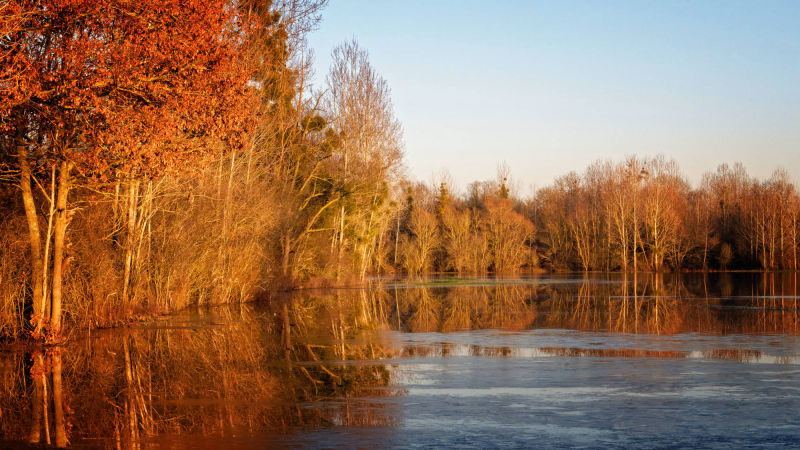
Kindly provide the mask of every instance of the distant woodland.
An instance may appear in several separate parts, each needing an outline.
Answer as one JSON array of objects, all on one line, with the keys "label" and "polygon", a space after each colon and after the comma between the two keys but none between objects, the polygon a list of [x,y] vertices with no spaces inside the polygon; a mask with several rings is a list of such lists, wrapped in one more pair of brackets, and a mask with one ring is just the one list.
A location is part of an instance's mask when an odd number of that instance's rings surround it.
[{"label": "distant woodland", "polygon": [[512,274],[539,271],[797,270],[800,198],[787,173],[779,170],[767,180],[753,179],[740,164],[718,166],[692,187],[675,163],[665,157],[599,161],[523,198],[506,167],[500,166],[495,180],[473,182],[462,192],[445,178],[429,185],[411,181],[403,170],[402,128],[393,111],[389,87],[356,41],[345,41],[334,50],[327,75],[313,77],[312,56],[304,40],[320,19],[324,1],[212,0],[163,0],[155,3],[114,0],[8,0],[0,6],[0,335],[59,341],[66,323],[82,328],[116,325],[155,312],[167,312],[193,305],[265,300],[275,291],[299,286],[352,283],[377,274]]}]

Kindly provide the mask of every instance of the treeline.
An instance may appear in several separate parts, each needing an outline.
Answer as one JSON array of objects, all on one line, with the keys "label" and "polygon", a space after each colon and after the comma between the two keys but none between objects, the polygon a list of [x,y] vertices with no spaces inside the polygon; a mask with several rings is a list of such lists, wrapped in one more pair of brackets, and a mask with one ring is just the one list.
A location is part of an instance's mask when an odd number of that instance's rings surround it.
[{"label": "treeline", "polygon": [[630,157],[624,163],[598,162],[588,168],[582,175],[570,174],[558,179],[552,186],[538,192],[535,204],[535,220],[542,228],[546,253],[554,267],[590,270],[644,270],[653,271],[750,269],[773,270],[797,270],[800,198],[786,171],[777,169],[769,179],[761,180],[749,176],[741,164],[721,165],[713,172],[706,173],[698,187],[692,188],[673,161],[661,157],[651,158]]},{"label": "treeline", "polygon": [[797,270],[800,241],[800,196],[785,170],[776,170],[769,179],[761,180],[749,176],[741,164],[719,166],[716,171],[705,174],[699,186],[693,188],[680,171],[676,162],[663,157],[645,158],[632,156],[623,161],[597,161],[580,174],[571,172],[526,198],[510,193],[507,168],[502,169],[497,181],[472,183],[463,195],[454,197],[445,181],[437,187],[418,185],[410,190],[404,213],[400,215],[398,261],[411,274],[428,270],[464,273],[512,273],[534,269],[588,271],[662,271],[747,269],[758,270]]}]

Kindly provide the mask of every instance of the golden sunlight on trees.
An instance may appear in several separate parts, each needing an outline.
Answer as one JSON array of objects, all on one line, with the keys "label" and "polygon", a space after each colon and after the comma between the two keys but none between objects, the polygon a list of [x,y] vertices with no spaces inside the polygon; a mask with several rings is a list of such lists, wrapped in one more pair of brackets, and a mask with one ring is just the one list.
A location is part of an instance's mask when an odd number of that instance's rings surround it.
[{"label": "golden sunlight on trees", "polygon": [[[651,272],[732,269],[797,270],[800,196],[788,173],[780,170],[767,180],[752,179],[740,164],[720,166],[691,187],[673,160],[632,156],[623,161],[598,161],[581,172],[572,172],[526,197],[520,194],[507,165],[500,166],[495,180],[472,182],[461,191],[447,175],[431,185],[410,181],[403,172],[403,132],[393,108],[389,87],[355,39],[335,47],[329,72],[314,85],[313,56],[305,37],[318,24],[324,1],[167,1],[138,4],[116,0],[51,0],[43,2],[9,0],[0,9],[0,336],[59,340],[63,322],[86,328],[119,324],[142,316],[191,306],[268,299],[275,291],[304,285],[361,282],[372,275],[388,273],[506,274],[547,270]],[[417,317],[427,324],[422,307]]]},{"label": "golden sunlight on trees", "polygon": [[367,52],[354,40],[343,43],[334,49],[332,66],[327,78],[328,94],[325,99],[326,110],[331,122],[330,132],[335,136],[338,144],[333,150],[330,168],[335,188],[339,193],[337,213],[333,223],[332,243],[337,259],[336,273],[341,275],[344,252],[349,250],[354,256],[353,266],[362,277],[371,266],[370,262],[382,243],[379,238],[388,227],[391,216],[388,210],[389,202],[389,186],[398,174],[402,156],[402,144],[400,124],[394,116],[389,88],[386,82],[374,69],[369,61]]},{"label": "golden sunlight on trees", "polygon": [[401,251],[403,255],[403,265],[410,275],[416,275],[430,271],[433,266],[434,251],[439,247],[439,236],[435,216],[431,213],[421,208],[416,208],[411,211],[407,226],[409,234],[403,241],[401,245]]},{"label": "golden sunlight on trees", "polygon": [[706,174],[700,187],[692,190],[674,162],[661,157],[642,159],[632,157],[623,163],[600,162],[590,167],[583,176],[571,174],[556,181],[554,186],[541,189],[537,194],[538,222],[544,230],[543,239],[547,257],[555,268],[580,268],[584,270],[614,269],[655,271],[718,268],[795,269],[797,248],[797,203],[800,198],[785,172],[779,170],[768,180],[761,182],[750,178],[741,165],[722,165],[714,172]]},{"label": "golden sunlight on trees", "polygon": [[[2,72],[3,100],[0,107],[4,140],[16,155],[16,165],[29,231],[35,332],[40,333],[44,324],[50,328],[50,334],[57,340],[60,331],[64,272],[70,260],[65,254],[68,243],[66,232],[75,210],[68,194],[82,183],[90,189],[101,189],[105,181],[125,182],[127,190],[126,262],[121,297],[126,300],[138,223],[135,213],[140,180],[153,178],[242,145],[241,134],[250,117],[247,66],[238,63],[242,34],[246,35],[251,26],[222,1],[197,3],[169,1],[138,6],[112,1],[11,2],[2,9]],[[41,199],[47,200],[47,227],[40,227],[37,206]],[[35,197],[33,187],[40,188]]]}]

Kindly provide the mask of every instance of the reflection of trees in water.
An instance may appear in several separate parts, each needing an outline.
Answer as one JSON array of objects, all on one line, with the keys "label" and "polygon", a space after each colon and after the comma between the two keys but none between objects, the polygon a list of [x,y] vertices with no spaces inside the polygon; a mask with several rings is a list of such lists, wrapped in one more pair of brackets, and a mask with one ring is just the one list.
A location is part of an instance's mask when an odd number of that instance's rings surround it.
[{"label": "reflection of trees in water", "polygon": [[30,380],[26,380],[26,357],[21,353],[0,353],[0,437],[16,437],[23,440],[21,432],[28,423],[27,418],[14,413],[25,408],[30,402]]},{"label": "reflection of trees in water", "polygon": [[394,291],[402,320],[401,330],[413,332],[446,332],[492,328],[515,329],[524,329],[531,321],[534,314],[532,303],[532,292],[530,286],[514,285],[501,285],[497,286],[471,286],[452,288],[432,288],[424,287],[398,290]]},{"label": "reflection of trees in water", "polygon": [[520,286],[512,285],[507,286],[500,286],[497,290],[494,299],[488,302],[489,310],[485,320],[481,321],[481,328],[500,328],[517,329],[524,328],[531,320],[534,313],[531,311],[527,302],[527,289]]},{"label": "reflection of trees in water", "polygon": [[[287,316],[278,311],[260,311],[245,307],[241,314],[229,309],[218,310],[201,322],[164,321],[153,328],[112,332],[44,354],[38,353],[29,360],[17,354],[0,358],[3,377],[10,379],[0,394],[0,409],[3,438],[61,445],[84,438],[103,438],[104,445],[139,449],[145,437],[164,433],[225,436],[268,431],[279,431],[294,425],[315,426],[330,424],[386,425],[392,423],[391,405],[354,399],[365,395],[375,399],[397,393],[388,388],[391,374],[385,366],[373,363],[355,364],[360,360],[375,360],[389,354],[380,344],[341,343],[341,337],[351,341],[365,315],[361,308],[379,299],[358,297],[317,301],[333,312],[334,321],[303,321],[303,310],[320,306],[299,302],[287,306]],[[303,407],[311,402],[328,402],[319,408]],[[341,355],[354,364],[340,363]],[[287,326],[293,328],[290,334],[284,333]]]},{"label": "reflection of trees in water", "polygon": [[[449,331],[491,328],[517,330],[539,327],[658,334],[690,332],[713,333],[798,333],[797,277],[772,274],[725,277],[715,273],[702,276],[637,274],[626,279],[600,280],[587,278],[579,282],[394,289],[303,291],[269,309],[247,307],[216,310],[199,319],[174,318],[135,330],[115,330],[66,347],[25,355],[13,352],[0,355],[0,430],[4,438],[55,445],[90,437],[103,437],[105,444],[134,449],[148,436],[165,433],[225,436],[285,429],[292,426],[359,425],[391,425],[397,416],[394,403],[385,399],[400,393],[392,387],[393,372],[379,359],[411,355],[412,348],[402,348],[377,330]],[[536,351],[566,356],[617,356],[695,357],[680,351],[655,352],[639,349],[544,349]],[[517,351],[509,347],[413,347],[416,355],[432,352],[501,356]],[[720,349],[703,352],[701,357],[753,361],[774,358],[752,350]]]},{"label": "reflection of trees in water", "polygon": [[[64,447],[68,444],[65,427],[64,402],[61,373],[62,369],[60,352],[56,349],[44,355],[40,352],[36,352],[32,357],[33,365],[30,370],[30,376],[33,386],[33,391],[31,397],[31,424],[28,442],[32,444],[40,444],[54,445],[58,447]],[[53,432],[51,436],[51,427]]]},{"label": "reflection of trees in water", "polygon": [[387,311],[395,311],[379,325],[412,332],[451,331],[492,328],[513,330],[533,328],[556,328],[654,334],[673,334],[687,332],[720,333],[799,332],[799,318],[796,275],[762,274],[642,274],[616,275],[609,279],[587,277],[577,283],[501,284],[480,286],[436,287],[421,287],[384,291],[390,298],[385,304]]},{"label": "reflection of trees in water", "polygon": [[544,353],[555,356],[582,357],[604,357],[627,358],[682,358],[701,357],[705,359],[721,359],[734,360],[740,362],[766,362],[782,364],[794,363],[797,359],[791,356],[777,357],[767,356],[768,361],[764,361],[765,357],[761,351],[745,349],[723,349],[692,352],[677,350],[658,350],[615,348],[590,348],[558,347],[544,347],[537,349]]},{"label": "reflection of trees in water", "polygon": [[326,423],[337,425],[379,426],[393,424],[395,415],[391,404],[368,399],[397,395],[397,390],[390,388],[391,374],[386,365],[374,363],[395,353],[371,335],[370,331],[385,327],[388,319],[387,306],[392,297],[385,291],[360,290],[356,291],[336,291],[334,295],[311,296],[298,296],[292,299],[288,323],[281,326],[293,328],[295,339],[289,344],[287,373],[289,378],[295,380],[291,402],[321,404],[316,408],[297,409],[300,424],[310,425]]},{"label": "reflection of trees in water", "polygon": [[68,446],[67,432],[71,425],[67,419],[69,408],[62,381],[62,357],[59,349],[50,349],[46,351],[37,350],[31,354],[3,354],[0,360],[0,367],[3,384],[0,394],[0,435],[7,439],[24,440],[31,444],[51,445],[62,447]]},{"label": "reflection of trees in water", "polygon": [[740,333],[797,333],[799,316],[795,277],[781,277],[774,274],[763,274],[761,278],[740,280],[738,284],[727,273],[717,277],[711,283],[706,279],[696,277],[688,282],[685,275],[639,274],[635,276],[624,277],[617,283],[598,283],[587,280],[576,288],[553,287],[549,291],[546,300],[537,304],[538,315],[534,327],[655,334],[669,334],[696,332],[717,334]]},{"label": "reflection of trees in water", "polygon": [[405,290],[406,295],[405,302],[411,313],[406,322],[410,331],[415,332],[430,332],[438,330],[440,321],[440,312],[442,304],[439,298],[433,295],[432,289],[425,288],[419,289],[409,289]]},{"label": "reflection of trees in water", "polygon": [[453,289],[448,289],[445,294],[442,327],[442,331],[447,332],[472,329],[477,311],[488,302],[488,296],[486,292],[478,292],[475,297],[464,295],[463,290]]},{"label": "reflection of trees in water", "polygon": [[144,437],[164,433],[213,433],[224,436],[237,430],[247,432],[274,425],[273,411],[277,402],[276,375],[269,369],[274,359],[274,346],[261,347],[267,335],[264,330],[253,326],[255,321],[243,319],[240,323],[226,321],[211,326],[191,324],[169,328],[136,330],[120,335],[109,334],[80,345],[71,346],[64,351],[69,364],[73,410],[73,436],[112,438],[119,447],[138,448]]}]

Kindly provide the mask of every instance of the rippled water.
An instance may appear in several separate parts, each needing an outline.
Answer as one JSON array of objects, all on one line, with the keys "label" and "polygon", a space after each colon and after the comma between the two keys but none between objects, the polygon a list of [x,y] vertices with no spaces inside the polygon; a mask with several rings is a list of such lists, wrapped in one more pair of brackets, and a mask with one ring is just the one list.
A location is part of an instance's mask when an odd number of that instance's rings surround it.
[{"label": "rippled water", "polygon": [[374,289],[305,290],[271,306],[201,309],[124,330],[109,330],[75,340],[68,346],[43,352],[29,348],[0,352],[0,432],[0,446],[66,438],[75,447],[109,448],[430,447],[799,447],[800,438],[800,308],[795,275],[717,274],[627,279],[614,276],[447,280],[384,280]]}]

